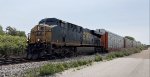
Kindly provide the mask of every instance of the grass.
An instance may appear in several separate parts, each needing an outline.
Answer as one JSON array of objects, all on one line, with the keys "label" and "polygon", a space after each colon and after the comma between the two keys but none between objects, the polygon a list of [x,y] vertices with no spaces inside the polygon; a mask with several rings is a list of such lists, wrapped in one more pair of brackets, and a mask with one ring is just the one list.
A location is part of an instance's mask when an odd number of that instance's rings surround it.
[{"label": "grass", "polygon": [[16,56],[20,55],[24,55],[23,54],[25,51],[27,45],[26,41],[26,37],[15,36],[7,35],[0,35],[0,54],[1,56],[0,57],[7,56],[8,57],[13,56],[17,55]]},{"label": "grass", "polygon": [[103,57],[101,55],[97,54],[96,55],[94,61],[97,62],[104,60],[103,59]]},{"label": "grass", "polygon": [[49,75],[51,75],[58,72],[61,72],[66,69],[65,68],[62,64],[48,64],[40,68],[40,76]]},{"label": "grass", "polygon": [[104,58],[106,60],[111,60],[115,58],[121,57],[128,56],[132,54],[141,52],[143,50],[147,48],[142,46],[140,47],[136,47],[132,48],[124,49],[117,51],[108,53]]},{"label": "grass", "polygon": [[124,49],[113,52],[108,53],[106,56],[101,56],[100,54],[96,54],[94,59],[92,60],[79,60],[75,61],[67,62],[52,64],[48,64],[41,67],[33,71],[28,73],[27,75],[30,77],[44,76],[49,75],[53,75],[53,74],[61,72],[70,68],[75,68],[86,65],[88,66],[92,64],[93,62],[97,62],[105,60],[111,60],[115,58],[120,57],[128,56],[132,54],[141,52],[141,50],[147,49],[144,47],[134,47],[136,48],[132,48]]},{"label": "grass", "polygon": [[23,77],[36,77],[49,75],[53,75],[53,74],[61,72],[70,68],[76,68],[77,68],[78,71],[79,70],[82,68],[78,68],[77,67],[83,66],[87,66],[92,65],[93,61],[94,60],[76,60],[78,61],[74,61],[59,63],[54,63],[56,64],[52,63],[54,64],[50,63],[52,64],[47,64],[39,68],[27,70],[27,71]]},{"label": "grass", "polygon": [[91,61],[84,61],[81,60],[77,61],[69,62],[54,64],[49,64],[45,65],[42,67],[41,67],[39,72],[41,73],[38,75],[43,76],[48,75],[52,75],[56,73],[61,72],[70,68],[74,68],[85,65],[90,64],[93,62]]}]

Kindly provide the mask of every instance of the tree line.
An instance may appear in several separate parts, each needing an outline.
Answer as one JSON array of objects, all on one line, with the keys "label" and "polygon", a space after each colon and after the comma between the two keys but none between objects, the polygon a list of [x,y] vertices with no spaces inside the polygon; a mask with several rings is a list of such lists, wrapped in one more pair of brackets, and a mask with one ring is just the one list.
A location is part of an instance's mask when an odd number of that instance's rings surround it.
[{"label": "tree line", "polygon": [[5,31],[3,31],[3,27],[1,25],[0,27],[0,58],[5,57],[16,56],[20,56],[18,55],[22,56],[24,56],[22,55],[26,52],[25,51],[27,45],[26,40],[26,36],[25,31],[21,31],[16,29],[16,28],[10,26],[6,27]]},{"label": "tree line", "polygon": [[26,37],[25,31],[21,31],[16,29],[16,28],[10,26],[6,27],[5,31],[3,31],[3,28],[0,24],[0,35],[8,35],[17,36]]}]

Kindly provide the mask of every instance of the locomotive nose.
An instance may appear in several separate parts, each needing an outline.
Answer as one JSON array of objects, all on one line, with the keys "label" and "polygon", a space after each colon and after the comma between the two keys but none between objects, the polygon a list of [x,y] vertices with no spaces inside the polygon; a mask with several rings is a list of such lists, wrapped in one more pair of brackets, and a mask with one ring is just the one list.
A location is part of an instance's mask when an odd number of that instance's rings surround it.
[{"label": "locomotive nose", "polygon": [[29,39],[30,41],[30,43],[49,43],[51,40],[51,28],[47,25],[36,25],[32,30],[30,36],[31,39]]},{"label": "locomotive nose", "polygon": [[51,36],[51,28],[47,25],[37,25],[37,33],[36,38],[37,40],[35,41],[42,43],[46,43],[50,42]]}]

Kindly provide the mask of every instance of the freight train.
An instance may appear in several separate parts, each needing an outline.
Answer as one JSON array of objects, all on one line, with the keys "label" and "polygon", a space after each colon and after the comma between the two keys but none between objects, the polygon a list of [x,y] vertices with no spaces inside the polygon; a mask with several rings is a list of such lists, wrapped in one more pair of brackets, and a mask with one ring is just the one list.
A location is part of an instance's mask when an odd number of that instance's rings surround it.
[{"label": "freight train", "polygon": [[34,26],[31,30],[30,34],[28,36],[28,40],[27,55],[27,59],[35,60],[43,57],[51,58],[60,57],[67,57],[76,56],[80,54],[88,54],[100,52],[99,53],[105,52],[109,52],[113,50],[117,50],[123,48],[133,47],[142,45],[141,43],[136,41],[130,40],[126,38],[120,36],[116,34],[110,32],[104,29],[91,30],[68,22],[55,18],[45,18],[40,21],[38,25]]}]

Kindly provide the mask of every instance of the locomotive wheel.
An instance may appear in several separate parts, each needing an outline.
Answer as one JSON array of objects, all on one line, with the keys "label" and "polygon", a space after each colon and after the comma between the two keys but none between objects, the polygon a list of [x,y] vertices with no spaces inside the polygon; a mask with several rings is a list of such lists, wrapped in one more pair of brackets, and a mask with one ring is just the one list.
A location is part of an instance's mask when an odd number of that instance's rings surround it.
[{"label": "locomotive wheel", "polygon": [[69,57],[77,57],[77,51],[75,47],[74,48],[70,48],[70,52],[68,53],[70,53]]},{"label": "locomotive wheel", "polygon": [[37,54],[32,54],[32,60],[37,60],[39,55]]},{"label": "locomotive wheel", "polygon": [[60,52],[61,52],[60,55],[61,58],[65,58],[66,54],[65,56],[66,50],[67,49],[61,49]]},{"label": "locomotive wheel", "polygon": [[32,57],[32,54],[28,53],[27,55],[27,59],[29,59],[29,61]]},{"label": "locomotive wheel", "polygon": [[66,57],[70,58],[68,57],[73,57],[73,54],[71,50],[70,52],[68,52],[64,55],[66,55]]},{"label": "locomotive wheel", "polygon": [[54,57],[59,58],[61,58],[61,54],[63,54],[59,52],[61,52],[61,49],[55,49],[52,57],[56,56]]},{"label": "locomotive wheel", "polygon": [[62,58],[69,57],[73,56],[71,54],[71,50],[70,52],[69,48],[63,48],[59,50],[60,54],[59,52],[59,57]]},{"label": "locomotive wheel", "polygon": [[39,53],[39,58],[41,58],[47,53],[43,51]]},{"label": "locomotive wheel", "polygon": [[47,56],[47,59],[52,60],[53,59],[57,59],[57,57],[53,55],[49,56]]},{"label": "locomotive wheel", "polygon": [[74,48],[69,48],[66,54],[65,53],[66,57],[72,57],[76,56],[76,54]]},{"label": "locomotive wheel", "polygon": [[56,49],[55,52],[55,56],[59,58],[61,58],[70,57],[70,53],[68,48],[58,48],[60,49]]},{"label": "locomotive wheel", "polygon": [[70,57],[77,56],[76,49],[76,48],[69,47],[71,48],[67,47],[63,47],[65,48],[59,48],[54,50],[54,55],[59,58],[63,58],[68,57],[69,58]]}]

